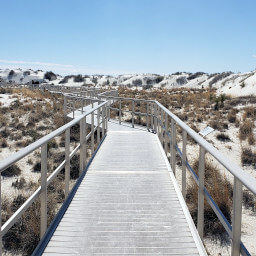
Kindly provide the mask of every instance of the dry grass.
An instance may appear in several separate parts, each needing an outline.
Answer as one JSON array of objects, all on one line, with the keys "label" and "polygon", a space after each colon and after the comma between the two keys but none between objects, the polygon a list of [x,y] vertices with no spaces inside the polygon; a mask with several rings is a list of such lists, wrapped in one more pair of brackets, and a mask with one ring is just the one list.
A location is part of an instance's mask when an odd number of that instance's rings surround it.
[{"label": "dry grass", "polygon": [[243,165],[251,165],[255,167],[256,167],[256,152],[254,152],[249,148],[243,148],[242,150],[241,157],[241,161]]},{"label": "dry grass", "polygon": [[252,120],[248,119],[246,119],[240,126],[239,132],[239,136],[240,140],[244,140],[248,138],[249,136],[253,136],[253,134],[254,122]]},{"label": "dry grass", "polygon": [[[227,219],[229,221],[231,221],[231,212],[232,204],[231,200],[232,196],[232,189],[231,185],[226,178],[221,175],[219,170],[207,159],[205,169],[205,185],[208,191],[215,201],[220,209]],[[204,214],[205,218],[205,222],[204,229],[205,235],[209,235],[214,237],[218,237],[225,238],[226,236],[225,230],[220,222],[209,204],[205,201],[205,210]],[[187,189],[187,203],[192,217],[195,223],[197,223],[197,211],[198,191],[198,187],[195,182],[191,182]],[[198,161],[195,161],[193,165],[193,169],[198,174]]]}]

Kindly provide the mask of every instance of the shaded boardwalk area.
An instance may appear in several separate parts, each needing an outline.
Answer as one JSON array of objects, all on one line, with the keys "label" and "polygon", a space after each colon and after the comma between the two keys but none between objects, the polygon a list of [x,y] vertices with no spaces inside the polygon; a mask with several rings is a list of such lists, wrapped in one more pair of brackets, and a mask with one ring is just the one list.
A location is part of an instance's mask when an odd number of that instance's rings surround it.
[{"label": "shaded boardwalk area", "polygon": [[206,255],[190,216],[175,181],[168,162],[163,152],[156,134],[145,131],[109,123],[108,135],[98,151],[72,201],[46,248],[43,255]]}]

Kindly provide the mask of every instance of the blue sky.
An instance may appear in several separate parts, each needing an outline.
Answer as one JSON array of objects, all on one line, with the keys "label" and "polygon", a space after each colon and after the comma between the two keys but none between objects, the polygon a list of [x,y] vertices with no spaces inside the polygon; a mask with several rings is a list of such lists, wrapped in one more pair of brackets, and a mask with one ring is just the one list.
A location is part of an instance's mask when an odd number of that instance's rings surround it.
[{"label": "blue sky", "polygon": [[36,69],[51,70],[61,74],[77,73],[88,74],[98,73],[105,74],[140,73],[150,73],[169,74],[179,71],[195,72],[202,71],[210,73],[223,71],[244,72],[254,70],[256,66],[256,0],[179,0],[175,1],[169,0],[38,0],[0,0],[1,13],[0,18],[0,68],[27,67]]}]

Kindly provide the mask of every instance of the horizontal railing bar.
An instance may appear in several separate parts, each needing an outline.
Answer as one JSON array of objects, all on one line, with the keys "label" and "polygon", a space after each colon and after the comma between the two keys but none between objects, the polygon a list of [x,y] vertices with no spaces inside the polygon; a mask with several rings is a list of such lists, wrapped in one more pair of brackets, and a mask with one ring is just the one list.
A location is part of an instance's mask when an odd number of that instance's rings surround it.
[{"label": "horizontal railing bar", "polygon": [[198,134],[192,129],[188,126],[180,119],[161,104],[159,102],[155,101],[157,105],[167,113],[180,127],[184,130],[200,145],[217,160],[221,164],[240,181],[245,186],[255,195],[256,195],[256,182],[250,175],[243,171],[240,167],[236,165],[225,157],[215,148]]},{"label": "horizontal railing bar", "polygon": [[62,133],[65,132],[66,129],[70,128],[79,122],[84,117],[89,115],[99,108],[100,108],[106,104],[108,102],[104,102],[99,105],[93,108],[89,111],[80,116],[47,135],[41,138],[35,142],[31,144],[17,152],[3,160],[0,161],[0,173],[10,166],[18,161],[38,148],[45,143],[46,143]]},{"label": "horizontal railing bar", "polygon": [[[233,234],[232,233],[232,227],[231,225],[222,212],[210,194],[206,188],[205,186],[204,188],[204,192],[207,201],[215,213],[219,220],[222,224],[231,239],[232,239]],[[198,176],[190,165],[188,161],[186,159],[186,166],[190,172],[193,178],[197,185],[198,187],[199,185],[199,180]],[[241,251],[242,255],[249,256],[250,256],[250,254],[242,242],[241,240]],[[181,159],[182,159],[182,152],[179,148],[177,144],[176,146],[176,150]],[[167,134],[168,136],[171,140],[171,135],[168,131]],[[165,130],[166,131],[165,127],[163,126]]]},{"label": "horizontal railing bar", "polygon": [[105,96],[104,94],[104,98],[105,97],[118,100],[125,100],[130,101],[128,100],[135,101],[142,101],[146,103],[147,102],[155,103],[154,102],[156,101],[152,100],[141,99],[133,98],[127,98],[123,97],[109,96]]}]

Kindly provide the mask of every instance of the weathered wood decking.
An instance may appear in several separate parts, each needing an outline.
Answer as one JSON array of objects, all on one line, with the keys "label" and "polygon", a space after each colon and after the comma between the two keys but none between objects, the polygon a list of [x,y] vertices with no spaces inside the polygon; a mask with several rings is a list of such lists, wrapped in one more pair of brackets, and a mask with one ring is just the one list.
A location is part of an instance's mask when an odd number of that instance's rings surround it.
[{"label": "weathered wood decking", "polygon": [[109,132],[89,168],[74,198],[44,251],[44,256],[57,255],[205,255],[205,251],[196,231],[163,151],[156,135],[143,130],[133,129],[125,126],[109,123]]}]

